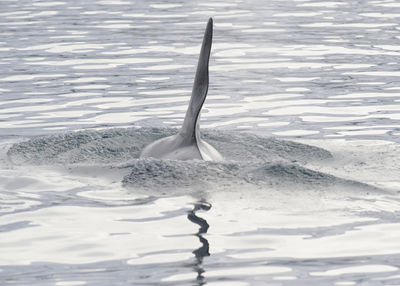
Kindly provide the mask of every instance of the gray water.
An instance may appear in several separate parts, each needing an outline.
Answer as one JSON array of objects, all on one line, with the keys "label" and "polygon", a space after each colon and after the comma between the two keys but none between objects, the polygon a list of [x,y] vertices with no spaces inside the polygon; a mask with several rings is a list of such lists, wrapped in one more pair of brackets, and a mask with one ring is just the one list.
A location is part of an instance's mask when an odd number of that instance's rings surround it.
[{"label": "gray water", "polygon": [[[400,53],[400,4],[395,1],[202,1],[10,1],[0,2],[0,285],[400,285],[399,163],[400,77],[398,61]],[[210,64],[210,89],[201,117],[204,138],[219,150],[226,160],[220,163],[138,160],[141,148],[155,139],[173,134],[182,122],[189,98],[202,36],[208,17],[214,17],[214,38]]]}]

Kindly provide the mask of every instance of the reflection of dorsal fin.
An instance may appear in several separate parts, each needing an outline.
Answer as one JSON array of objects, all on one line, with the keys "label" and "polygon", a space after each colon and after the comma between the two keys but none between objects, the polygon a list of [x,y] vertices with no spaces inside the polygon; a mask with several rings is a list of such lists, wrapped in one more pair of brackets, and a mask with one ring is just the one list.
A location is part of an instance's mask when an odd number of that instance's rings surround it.
[{"label": "reflection of dorsal fin", "polygon": [[184,137],[185,140],[189,140],[190,142],[197,141],[199,134],[199,125],[198,123],[201,109],[205,100],[208,91],[209,77],[208,67],[212,41],[213,23],[212,17],[210,18],[207,25],[204,36],[200,54],[198,62],[197,69],[190,101],[183,124],[180,134]]}]

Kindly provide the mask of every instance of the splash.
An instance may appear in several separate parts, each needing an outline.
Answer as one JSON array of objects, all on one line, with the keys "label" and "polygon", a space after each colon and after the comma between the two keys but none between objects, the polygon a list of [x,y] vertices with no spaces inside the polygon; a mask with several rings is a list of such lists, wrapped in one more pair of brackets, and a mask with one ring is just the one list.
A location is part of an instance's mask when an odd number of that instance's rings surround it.
[{"label": "splash", "polygon": [[333,175],[304,167],[311,164],[327,164],[333,159],[330,152],[321,148],[305,144],[232,131],[202,130],[203,137],[214,146],[227,160],[223,162],[208,162],[199,160],[183,161],[173,160],[139,159],[140,152],[148,143],[163,137],[175,134],[178,129],[166,128],[130,128],[128,129],[109,129],[93,131],[89,130],[38,137],[25,142],[15,144],[8,150],[8,157],[13,164],[45,165],[90,166],[125,170],[125,174],[121,176],[122,185],[128,188],[143,191],[147,194],[160,195],[160,193],[181,194],[190,191],[196,193],[205,188],[210,189],[237,189],[250,188],[286,189],[294,186],[298,189],[308,189],[325,187],[338,188],[342,189],[346,187],[362,189],[369,191],[375,189],[365,184],[340,178]]}]

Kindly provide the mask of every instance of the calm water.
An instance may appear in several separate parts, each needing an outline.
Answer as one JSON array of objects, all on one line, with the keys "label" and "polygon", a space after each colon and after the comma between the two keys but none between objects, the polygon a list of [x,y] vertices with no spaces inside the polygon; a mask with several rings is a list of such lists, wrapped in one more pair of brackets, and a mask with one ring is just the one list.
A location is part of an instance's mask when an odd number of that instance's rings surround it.
[{"label": "calm water", "polygon": [[[0,8],[0,285],[346,285],[400,285],[400,214],[399,197],[400,73],[398,60],[400,55],[400,5],[396,0],[356,1],[168,1],[49,1],[1,0]],[[219,130],[234,130],[231,142],[222,136],[230,163],[219,165],[148,162],[134,159],[138,150],[128,150],[132,144],[143,141],[143,135],[132,131],[129,138],[113,134],[107,142],[103,133],[89,133],[107,127],[180,127],[188,102],[202,36],[208,17],[214,17],[214,38],[210,64],[210,89],[202,114],[202,127]],[[331,151],[332,157],[316,158],[317,149],[248,138],[242,131],[306,143]],[[12,145],[41,135],[51,135],[12,153],[13,164],[6,152]],[[73,141],[87,135],[101,138],[75,146]],[[52,134],[89,129],[66,139]],[[154,129],[159,136],[171,131]],[[139,183],[137,174],[147,169]]]}]

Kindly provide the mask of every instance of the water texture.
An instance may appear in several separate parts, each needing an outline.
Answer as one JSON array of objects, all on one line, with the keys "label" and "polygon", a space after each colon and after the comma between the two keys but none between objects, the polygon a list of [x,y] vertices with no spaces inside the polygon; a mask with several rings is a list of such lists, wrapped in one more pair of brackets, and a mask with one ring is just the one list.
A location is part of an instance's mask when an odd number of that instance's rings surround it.
[{"label": "water texture", "polygon": [[[399,165],[400,75],[398,68],[400,52],[400,4],[393,0],[358,1],[279,0],[275,1],[139,1],[123,0],[61,1],[3,0],[0,7],[0,285],[218,285],[400,285]],[[190,94],[203,32],[209,16],[214,18],[214,38],[210,63],[210,88],[201,118],[202,136],[225,156],[225,162],[139,160],[140,151],[149,142],[175,133],[182,123]]]},{"label": "water texture", "polygon": [[4,135],[23,135],[42,134],[87,127],[141,125],[178,127],[181,123],[193,80],[201,39],[207,18],[211,16],[215,18],[214,44],[211,57],[210,90],[203,114],[203,127],[225,127],[256,131],[267,135],[290,136],[357,138],[380,138],[388,140],[397,140],[399,117],[398,93],[400,88],[398,78],[399,7],[395,1],[349,1],[343,2],[293,1],[197,2],[161,3],[142,1],[39,2],[25,1],[2,1],[0,23],[2,39],[0,43],[0,78],[2,98],[0,132]]},{"label": "water texture", "polygon": [[14,164],[49,165],[59,164],[109,167],[120,169],[129,169],[130,174],[124,177],[122,181],[123,185],[138,190],[144,190],[147,195],[154,191],[171,194],[176,194],[177,189],[183,189],[183,194],[189,194],[188,188],[195,193],[205,186],[212,189],[225,188],[249,188],[253,186],[276,187],[283,185],[286,189],[289,184],[311,188],[324,186],[350,184],[354,189],[356,185],[370,191],[373,187],[357,182],[347,181],[330,175],[304,168],[301,164],[319,161],[332,161],[331,153],[321,148],[304,144],[270,138],[263,138],[252,134],[222,131],[203,130],[202,136],[220,151],[225,158],[224,162],[207,162],[196,160],[187,162],[183,161],[148,159],[139,159],[140,151],[151,142],[160,138],[176,134],[179,130],[163,128],[132,128],[130,129],[108,129],[101,131],[85,131],[40,137],[14,145],[7,152],[9,160]]}]

